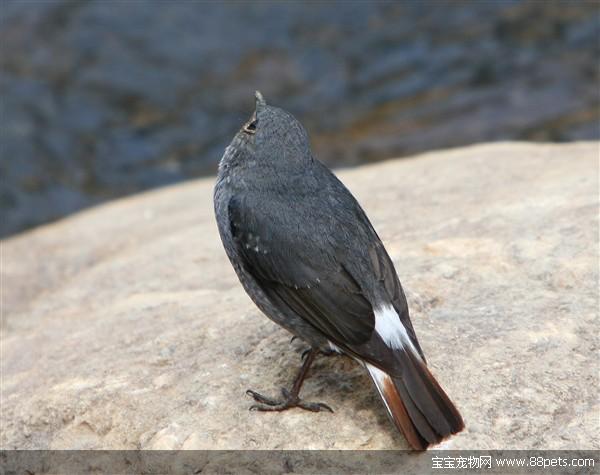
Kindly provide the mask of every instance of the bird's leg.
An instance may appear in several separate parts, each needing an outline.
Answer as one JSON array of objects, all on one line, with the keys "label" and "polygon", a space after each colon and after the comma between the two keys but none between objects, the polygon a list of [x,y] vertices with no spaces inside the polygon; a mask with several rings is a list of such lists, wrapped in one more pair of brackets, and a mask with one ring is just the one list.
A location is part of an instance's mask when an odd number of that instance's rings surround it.
[{"label": "bird's leg", "polygon": [[253,397],[255,401],[262,403],[252,405],[249,410],[268,411],[281,411],[296,407],[315,412],[323,410],[333,411],[329,406],[323,403],[313,403],[302,401],[299,397],[300,390],[310,368],[319,350],[311,348],[306,354],[303,363],[294,381],[291,392],[284,388],[281,391],[284,400],[280,401],[266,397],[250,389],[245,393]]}]

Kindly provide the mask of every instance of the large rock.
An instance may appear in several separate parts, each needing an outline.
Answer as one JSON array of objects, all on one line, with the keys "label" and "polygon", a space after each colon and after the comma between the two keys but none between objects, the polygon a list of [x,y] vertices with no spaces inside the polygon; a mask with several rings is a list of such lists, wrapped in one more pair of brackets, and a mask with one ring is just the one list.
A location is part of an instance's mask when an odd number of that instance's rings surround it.
[{"label": "large rock", "polygon": [[[272,414],[247,411],[252,401],[243,394],[248,387],[276,395],[292,378],[300,362],[301,343],[260,314],[241,288],[220,245],[212,211],[212,179],[204,179],[116,201],[2,242],[2,448],[280,448],[407,448],[404,438],[394,430],[364,370],[351,360],[343,357],[320,358],[303,390],[303,397],[331,404],[336,413],[310,413],[298,410]],[[468,147],[344,171],[339,175],[362,202],[389,251],[408,294],[413,320],[431,367],[463,413],[467,429],[444,446],[454,448],[526,448],[539,449],[598,448],[598,165],[599,143],[552,145],[506,143]]]}]

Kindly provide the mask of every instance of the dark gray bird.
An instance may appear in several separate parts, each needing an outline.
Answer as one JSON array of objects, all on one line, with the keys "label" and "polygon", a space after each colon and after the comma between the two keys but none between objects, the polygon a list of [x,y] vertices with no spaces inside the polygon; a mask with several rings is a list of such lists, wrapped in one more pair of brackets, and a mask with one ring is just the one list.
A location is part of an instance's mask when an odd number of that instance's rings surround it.
[{"label": "dark gray bird", "polygon": [[461,416],[429,370],[409,317],[407,303],[392,262],[381,241],[358,202],[338,179],[312,155],[306,131],[292,115],[281,109],[267,105],[261,94],[256,92],[256,111],[227,147],[221,160],[214,195],[215,213],[224,248],[245,290],[260,309],[271,319],[311,346],[291,390],[282,390],[282,400],[274,400],[251,390],[247,392],[259,403],[251,409],[279,411],[294,407],[315,411],[332,409],[322,403],[310,403],[299,399],[299,391],[310,366],[318,352],[347,354],[364,365],[372,378],[392,420],[414,449],[422,450],[465,428]]}]

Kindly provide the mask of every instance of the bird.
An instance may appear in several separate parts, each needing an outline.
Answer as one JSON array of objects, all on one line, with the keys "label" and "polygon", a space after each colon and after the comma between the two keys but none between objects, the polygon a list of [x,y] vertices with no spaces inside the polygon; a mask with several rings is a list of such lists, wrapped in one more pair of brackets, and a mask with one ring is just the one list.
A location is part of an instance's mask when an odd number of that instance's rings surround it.
[{"label": "bird", "polygon": [[461,431],[465,425],[460,413],[430,371],[409,316],[407,301],[391,258],[363,209],[351,193],[325,165],[313,156],[307,131],[294,116],[285,110],[267,104],[258,90],[255,94],[255,111],[226,148],[220,162],[213,196],[216,221],[224,249],[245,291],[265,315],[308,345],[300,368],[290,390],[281,389],[281,398],[271,398],[250,389],[246,393],[256,401],[249,409],[261,411],[280,411],[297,408],[313,411],[333,411],[326,403],[304,401],[299,395],[302,385],[318,353],[330,355],[339,353],[357,360],[370,375],[392,422],[414,450],[424,450]]}]

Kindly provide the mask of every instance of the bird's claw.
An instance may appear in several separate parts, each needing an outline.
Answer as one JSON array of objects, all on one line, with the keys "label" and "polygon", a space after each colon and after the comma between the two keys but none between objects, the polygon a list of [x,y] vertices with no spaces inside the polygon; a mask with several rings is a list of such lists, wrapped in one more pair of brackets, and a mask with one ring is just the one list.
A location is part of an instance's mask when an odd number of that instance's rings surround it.
[{"label": "bird's claw", "polygon": [[280,401],[264,396],[252,390],[248,389],[245,393],[261,404],[254,404],[249,407],[249,411],[261,411],[265,412],[270,411],[281,411],[297,407],[306,410],[313,412],[319,412],[323,410],[333,413],[334,412],[331,407],[324,403],[316,403],[306,402],[291,394],[286,388],[282,388],[281,393],[284,398]]},{"label": "bird's claw", "polygon": [[[245,394],[248,395],[252,397],[256,402],[262,403],[268,405],[275,405],[279,404],[279,401],[277,401],[268,397],[262,395],[252,390],[248,389]],[[250,410],[256,410],[256,405],[250,406]]]},{"label": "bird's claw", "polygon": [[320,412],[323,410],[328,411],[332,413],[334,412],[332,408],[326,404],[317,402],[318,403],[311,403],[300,401],[299,401],[297,405],[297,406],[309,411],[314,412]]}]

